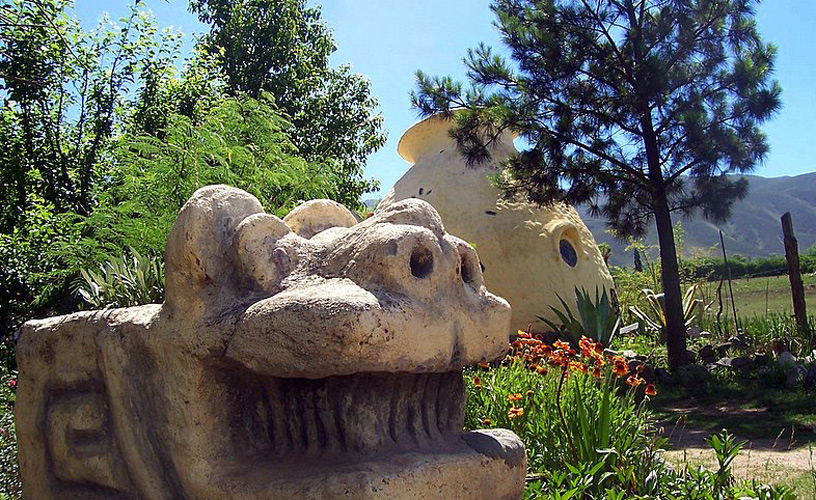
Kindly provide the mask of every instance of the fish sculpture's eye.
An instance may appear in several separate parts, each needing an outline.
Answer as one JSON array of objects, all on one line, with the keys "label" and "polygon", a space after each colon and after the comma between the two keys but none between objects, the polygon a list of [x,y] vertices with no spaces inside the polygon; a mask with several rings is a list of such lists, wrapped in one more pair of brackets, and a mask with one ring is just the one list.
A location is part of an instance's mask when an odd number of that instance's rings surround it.
[{"label": "fish sculpture's eye", "polygon": [[577,264],[577,254],[572,244],[566,239],[562,238],[559,243],[559,249],[561,257],[567,265],[574,268]]}]

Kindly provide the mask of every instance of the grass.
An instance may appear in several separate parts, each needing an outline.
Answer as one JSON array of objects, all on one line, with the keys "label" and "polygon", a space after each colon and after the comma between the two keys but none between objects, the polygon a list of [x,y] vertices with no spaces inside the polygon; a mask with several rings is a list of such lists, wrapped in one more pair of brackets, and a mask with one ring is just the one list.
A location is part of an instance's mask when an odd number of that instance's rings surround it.
[{"label": "grass", "polygon": [[667,425],[673,425],[682,416],[687,427],[713,433],[725,427],[741,439],[752,441],[780,436],[789,442],[794,439],[797,444],[816,443],[816,407],[813,403],[813,392],[801,389],[791,390],[769,387],[763,382],[755,380],[741,381],[715,380],[704,386],[691,389],[662,389],[659,395],[651,402],[657,416]]},{"label": "grass", "polygon": [[[816,498],[816,447],[809,446],[803,450],[798,463],[786,463],[778,452],[764,452],[753,449],[748,446],[734,464],[734,476],[741,479],[756,479],[764,483],[778,484],[791,488],[799,500],[808,500]],[[686,465],[690,467],[702,466],[710,468],[715,467],[716,461],[710,450],[680,451],[669,451],[665,456],[669,462],[678,466]]]},{"label": "grass", "polygon": [[[782,276],[762,277],[737,279],[732,281],[735,302],[738,318],[748,318],[775,313],[788,315],[792,314],[792,305],[789,279],[787,275]],[[802,275],[805,292],[805,300],[816,308],[816,275]],[[708,302],[713,300],[712,310],[716,312],[717,307],[716,292],[719,282],[707,282],[705,286],[705,300]],[[728,290],[728,285],[726,281],[722,287],[723,310],[723,317],[733,318]]]},{"label": "grass", "polygon": [[747,443],[734,466],[734,476],[745,479],[757,479],[765,483],[780,484],[792,488],[799,499],[816,499],[816,407],[813,403],[813,390],[784,388],[784,372],[773,370],[762,378],[737,379],[726,373],[715,373],[707,385],[691,389],[675,388],[660,388],[660,393],[650,403],[650,407],[665,429],[673,448],[665,455],[672,463],[713,466],[714,455],[704,447],[702,439],[725,428]]}]

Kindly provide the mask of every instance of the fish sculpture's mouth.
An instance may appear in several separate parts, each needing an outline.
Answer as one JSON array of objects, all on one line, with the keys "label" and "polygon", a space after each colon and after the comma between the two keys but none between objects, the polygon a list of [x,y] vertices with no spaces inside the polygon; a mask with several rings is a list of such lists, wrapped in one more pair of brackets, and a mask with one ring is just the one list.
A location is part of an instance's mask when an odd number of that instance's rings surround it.
[{"label": "fish sculpture's mouth", "polygon": [[457,441],[463,427],[464,395],[461,372],[451,371],[446,373],[365,373],[316,379],[267,377],[235,381],[232,398],[232,425],[246,434],[244,443],[236,443],[238,449],[254,448],[253,455],[273,460],[277,458],[288,460],[293,456],[327,458],[332,456],[363,457],[370,454],[408,451],[431,450],[443,443]]},{"label": "fish sculpture's mouth", "polygon": [[230,427],[235,450],[242,450],[241,456],[224,467],[222,476],[216,480],[228,491],[235,491],[243,499],[330,497],[342,498],[353,492],[356,499],[367,485],[382,483],[382,488],[427,488],[429,474],[443,490],[453,475],[465,473],[478,476],[488,460],[503,459],[509,467],[516,467],[525,460],[523,447],[501,441],[503,430],[463,433],[465,397],[461,372],[457,370],[440,373],[362,373],[317,379],[252,376],[242,370],[222,371],[217,378],[232,390],[226,403],[231,408]]}]

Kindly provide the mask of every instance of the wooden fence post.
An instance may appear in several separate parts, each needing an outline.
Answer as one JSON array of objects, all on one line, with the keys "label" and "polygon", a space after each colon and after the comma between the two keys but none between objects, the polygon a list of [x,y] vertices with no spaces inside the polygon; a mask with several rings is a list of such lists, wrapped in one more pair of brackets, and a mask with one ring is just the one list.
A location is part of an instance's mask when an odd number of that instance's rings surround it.
[{"label": "wooden fence post", "polygon": [[724,264],[726,269],[726,274],[731,302],[734,319],[735,327],[735,334],[739,334],[739,324],[733,291],[732,284],[730,267],[727,260],[727,255],[722,230],[720,230],[719,234],[721,245],[722,252],[724,260]]},{"label": "wooden fence post", "polygon": [[794,235],[791,215],[788,211],[781,218],[787,264],[793,304],[793,308],[798,329],[803,334],[809,333],[809,327],[807,318],[803,284],[800,273],[798,243]]}]

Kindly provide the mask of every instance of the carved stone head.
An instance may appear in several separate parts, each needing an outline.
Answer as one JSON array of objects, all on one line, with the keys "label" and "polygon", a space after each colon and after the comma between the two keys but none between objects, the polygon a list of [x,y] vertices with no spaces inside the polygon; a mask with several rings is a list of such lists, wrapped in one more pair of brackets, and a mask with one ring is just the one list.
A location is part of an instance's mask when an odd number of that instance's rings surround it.
[{"label": "carved stone head", "polygon": [[510,313],[508,303],[486,291],[475,251],[470,245],[446,233],[433,207],[419,200],[404,200],[360,223],[343,207],[326,199],[306,203],[283,219],[264,213],[258,200],[242,190],[214,185],[198,190],[182,209],[166,244],[166,304],[82,313],[26,323],[18,345],[19,381],[17,416],[25,498],[219,499],[358,498],[517,498],[522,492],[525,469],[524,450],[509,430],[462,434],[464,403],[461,367],[501,357],[506,347]]}]

